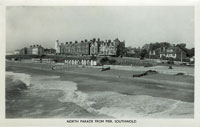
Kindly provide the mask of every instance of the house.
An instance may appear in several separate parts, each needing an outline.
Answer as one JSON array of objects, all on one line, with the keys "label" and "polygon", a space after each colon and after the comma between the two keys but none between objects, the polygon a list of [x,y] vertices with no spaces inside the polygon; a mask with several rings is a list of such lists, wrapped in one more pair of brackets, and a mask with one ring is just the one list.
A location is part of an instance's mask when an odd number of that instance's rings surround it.
[{"label": "house", "polygon": [[47,55],[52,55],[56,54],[56,50],[51,48],[51,49],[46,48],[45,50],[44,48],[44,54]]},{"label": "house", "polygon": [[100,46],[100,50],[99,55],[104,56],[113,56],[117,55],[116,48],[116,46],[114,42],[111,42],[111,40],[107,40],[109,41],[105,40],[107,41],[101,43]]},{"label": "house", "polygon": [[121,42],[118,38],[116,39],[112,42],[111,40],[106,40],[105,42],[103,41],[101,42],[100,47],[99,55],[104,56],[123,56],[125,49],[125,41]]},{"label": "house", "polygon": [[21,55],[27,55],[28,53],[28,48],[25,47],[21,49],[20,52]]},{"label": "house", "polygon": [[20,54],[23,55],[43,55],[44,51],[44,48],[40,45],[31,45],[31,46],[27,48],[28,47],[25,47],[20,50]]},{"label": "house", "polygon": [[171,46],[169,47],[162,47],[160,51],[160,58],[162,59],[169,58],[173,58],[175,60],[182,61],[188,58],[187,55],[187,51],[186,51],[181,48],[177,46]]},{"label": "house", "polygon": [[97,56],[99,52],[99,47],[101,42],[99,38],[96,42],[96,39],[95,38],[91,41],[90,50],[90,55],[92,55]]},{"label": "house", "polygon": [[161,48],[158,48],[154,50],[150,50],[149,53],[149,58],[152,59],[159,59],[160,58]]},{"label": "house", "polygon": [[34,45],[32,48],[32,55],[43,55],[44,49],[41,45]]}]

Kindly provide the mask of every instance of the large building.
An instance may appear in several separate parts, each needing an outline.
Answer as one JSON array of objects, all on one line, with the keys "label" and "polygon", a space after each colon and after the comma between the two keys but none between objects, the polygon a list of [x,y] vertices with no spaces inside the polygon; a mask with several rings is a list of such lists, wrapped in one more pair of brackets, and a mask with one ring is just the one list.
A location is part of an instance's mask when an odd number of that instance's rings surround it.
[{"label": "large building", "polygon": [[116,39],[113,41],[110,40],[102,41],[99,39],[96,40],[95,38],[89,41],[88,40],[82,41],[81,42],[75,41],[75,43],[69,42],[59,44],[59,41],[57,40],[55,45],[55,49],[57,54],[73,55],[80,56],[88,55],[95,56],[122,56],[124,52],[125,46],[125,41],[122,42],[118,39]]},{"label": "large building", "polygon": [[55,53],[60,54],[72,55],[81,56],[86,55],[90,55],[90,46],[91,42],[86,40],[85,41],[81,41],[79,44],[76,40],[75,43],[69,42],[64,43],[66,44],[62,43],[56,48],[56,50],[57,52]]},{"label": "large building", "polygon": [[25,55],[43,55],[44,53],[44,48],[40,45],[31,45],[31,46],[27,48],[28,47],[25,47],[20,50],[20,54]]}]

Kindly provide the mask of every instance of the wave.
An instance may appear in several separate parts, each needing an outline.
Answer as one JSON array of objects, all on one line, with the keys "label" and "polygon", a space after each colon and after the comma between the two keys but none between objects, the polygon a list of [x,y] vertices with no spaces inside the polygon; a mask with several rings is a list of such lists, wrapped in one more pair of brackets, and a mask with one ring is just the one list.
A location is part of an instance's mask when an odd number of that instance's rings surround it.
[{"label": "wave", "polygon": [[[93,93],[94,96],[90,95],[91,99],[91,100],[95,100],[96,103],[92,107],[96,108],[99,113],[104,114],[111,116],[115,118],[136,118],[134,117],[141,118],[145,118],[143,117],[150,118],[160,117],[163,118],[169,117],[167,118],[176,117],[180,117],[178,118],[185,117],[192,117],[193,113],[193,111],[189,111],[183,110],[184,108],[193,109],[193,103],[182,102],[180,101],[165,98],[155,97],[144,95],[124,95],[119,93],[113,92],[108,92],[110,91],[106,92],[103,92]],[[174,112],[177,111],[176,113]]]},{"label": "wave", "polygon": [[[115,92],[106,91],[104,92],[99,92],[83,93],[80,91],[66,91],[66,94],[62,97],[58,99],[62,102],[72,102],[84,108],[90,112],[101,114],[109,116],[116,118],[145,118],[143,117],[150,118],[170,118],[174,117],[178,118],[189,117],[193,117],[193,112],[192,110],[188,111],[184,110],[185,107],[189,107],[189,109],[193,109],[193,103],[182,102],[180,101],[164,98],[155,97],[144,95],[126,95]],[[173,112],[178,111],[175,113]]]},{"label": "wave", "polygon": [[[109,91],[103,91],[83,92],[78,90],[77,83],[69,81],[60,81],[59,76],[36,76],[32,77],[25,75],[21,74],[14,74],[11,72],[6,73],[6,74],[14,77],[14,79],[21,79],[28,84],[35,84],[30,88],[34,89],[43,90],[48,93],[48,90],[56,90],[63,91],[64,95],[58,98],[61,103],[70,102],[75,104],[86,110],[91,113],[96,114],[101,114],[105,116],[108,116],[116,118],[126,118],[130,119],[131,118],[170,118],[174,117],[179,118],[187,117],[191,118],[194,114],[194,104],[192,103],[179,101],[165,98],[148,96],[146,95],[127,95],[115,92]],[[75,113],[78,111],[74,108]],[[21,78],[25,76],[27,78]],[[84,110],[80,110],[80,112]]]},{"label": "wave", "polygon": [[18,73],[10,72],[6,72],[6,77],[10,77],[8,78],[12,79],[13,82],[21,81],[22,82],[27,86],[30,86],[31,78],[31,76],[27,74],[23,73]]}]

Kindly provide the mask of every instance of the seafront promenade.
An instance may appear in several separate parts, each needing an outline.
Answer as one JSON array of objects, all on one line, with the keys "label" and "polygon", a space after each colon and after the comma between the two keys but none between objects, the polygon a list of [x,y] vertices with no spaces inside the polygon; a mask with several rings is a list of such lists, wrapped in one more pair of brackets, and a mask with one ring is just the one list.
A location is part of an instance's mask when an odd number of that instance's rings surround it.
[{"label": "seafront promenade", "polygon": [[144,72],[150,70],[154,70],[160,73],[161,74],[167,74],[174,75],[179,73],[183,73],[185,75],[190,76],[194,76],[194,67],[192,66],[173,66],[172,65],[173,69],[169,69],[169,66],[154,66],[150,67],[138,66],[130,66],[112,65],[96,66],[92,66],[74,65],[70,65],[63,63],[55,63],[47,64],[49,63],[44,63],[22,62],[18,62],[8,61],[6,62],[12,65],[16,64],[20,64],[20,63],[26,66],[27,65],[34,65],[34,66],[30,68],[44,69],[47,70],[52,70],[52,68],[56,70],[65,70],[67,69],[68,71],[72,69],[69,69],[72,68],[75,70],[76,70],[75,68],[79,68],[81,71],[81,68],[87,68],[87,70],[91,70],[91,68],[98,69],[102,68],[103,67],[109,67],[113,70],[117,71],[124,71],[126,73],[132,74],[136,74],[142,72]]}]

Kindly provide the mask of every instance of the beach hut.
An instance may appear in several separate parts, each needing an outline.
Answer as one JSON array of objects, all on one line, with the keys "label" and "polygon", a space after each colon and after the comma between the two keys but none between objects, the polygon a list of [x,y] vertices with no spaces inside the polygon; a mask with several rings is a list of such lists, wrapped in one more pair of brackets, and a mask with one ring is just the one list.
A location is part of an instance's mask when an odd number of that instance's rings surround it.
[{"label": "beach hut", "polygon": [[93,66],[96,66],[97,65],[97,61],[94,60],[93,62]]}]

